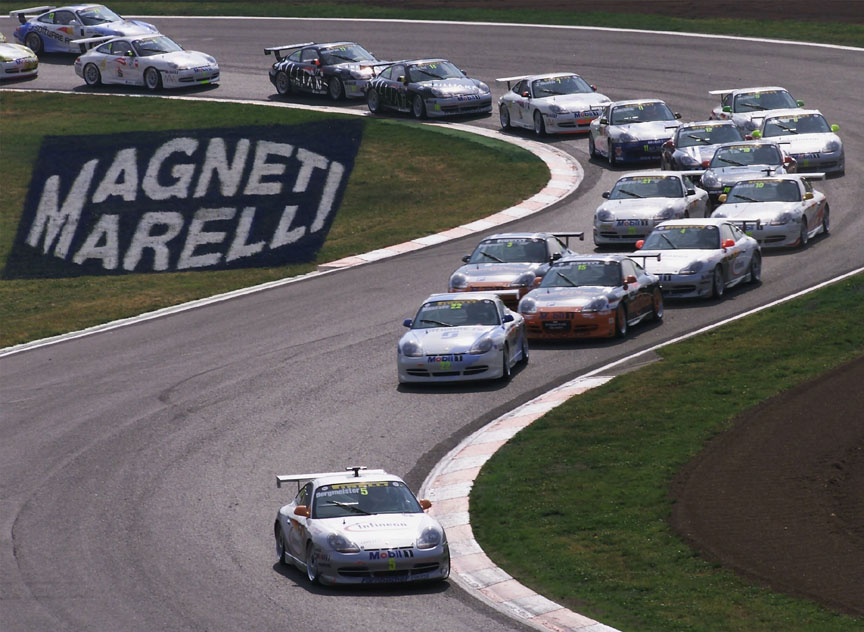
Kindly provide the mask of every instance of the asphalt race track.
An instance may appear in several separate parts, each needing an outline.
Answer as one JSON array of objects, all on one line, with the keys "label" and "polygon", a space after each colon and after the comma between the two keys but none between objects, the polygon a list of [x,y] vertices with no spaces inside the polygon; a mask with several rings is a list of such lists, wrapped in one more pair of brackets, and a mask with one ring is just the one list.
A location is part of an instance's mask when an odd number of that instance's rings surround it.
[{"label": "asphalt race track", "polygon": [[[456,585],[350,590],[310,588],[301,573],[275,565],[272,532],[274,513],[292,492],[275,489],[274,474],[338,469],[351,463],[382,467],[404,476],[415,490],[435,462],[468,432],[546,389],[607,362],[864,265],[862,212],[864,136],[859,122],[864,96],[851,79],[860,76],[864,52],[723,39],[525,27],[329,21],[153,18],[152,22],[190,48],[215,54],[222,68],[222,86],[193,95],[277,101],[262,48],[299,41],[355,39],[384,59],[445,55],[501,93],[493,78],[549,70],[576,70],[612,98],[661,97],[686,120],[706,119],[715,102],[708,89],[780,84],[839,124],[848,159],[846,176],[818,184],[830,197],[832,234],[812,240],[807,250],[766,255],[760,287],[732,290],[723,301],[668,304],[664,324],[635,327],[627,340],[534,346],[530,364],[508,384],[414,389],[397,388],[394,356],[402,322],[429,293],[446,289],[447,274],[474,245],[474,237],[168,317],[3,358],[0,403],[0,630],[298,630],[463,631],[528,629],[466,596]],[[589,235],[594,208],[622,171],[588,160],[585,137],[548,140],[578,158],[587,171],[580,192],[551,211],[507,226],[515,230],[585,230]],[[39,79],[8,88],[89,91],[71,69],[72,57],[49,56],[41,61]],[[497,129],[497,115],[470,123]],[[0,30],[11,37],[13,20],[0,19]],[[330,105],[330,101],[304,98],[297,102]],[[139,91],[109,89],[121,95]]]}]

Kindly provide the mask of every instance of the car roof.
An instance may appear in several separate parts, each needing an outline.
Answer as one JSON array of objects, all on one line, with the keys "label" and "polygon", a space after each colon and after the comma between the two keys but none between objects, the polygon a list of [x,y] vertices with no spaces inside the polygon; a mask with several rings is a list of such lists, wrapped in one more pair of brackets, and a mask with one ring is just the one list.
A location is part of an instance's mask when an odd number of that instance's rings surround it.
[{"label": "car roof", "polygon": [[487,299],[500,302],[501,300],[497,294],[492,292],[455,292],[451,293],[439,293],[433,294],[423,301],[424,304],[435,301],[441,301],[454,300],[458,301],[475,300],[482,300]]},{"label": "car roof", "polygon": [[324,484],[333,484],[357,482],[365,480],[380,480],[404,482],[400,477],[388,473],[381,469],[368,470],[359,466],[357,467],[346,468],[347,471],[337,472],[326,472],[302,474],[277,475],[277,486],[280,487],[284,483],[292,482],[301,483],[312,481],[318,486]]},{"label": "car roof", "polygon": [[817,114],[822,115],[821,111],[814,109],[788,108],[785,109],[771,110],[769,114],[765,116],[765,120],[777,117],[788,116],[801,116]]},{"label": "car roof", "polygon": [[776,146],[780,149],[780,142],[759,138],[761,139],[755,139],[729,142],[718,145],[718,150],[728,147],[739,146],[756,146],[771,145]]},{"label": "car roof", "polygon": [[663,100],[655,98],[645,98],[643,99],[634,99],[618,101],[613,102],[610,104],[612,107],[632,105],[642,104],[649,103],[661,103],[666,104]]},{"label": "car roof", "polygon": [[403,64],[416,64],[427,63],[444,62],[453,63],[448,60],[443,58],[421,58],[419,59],[405,59],[401,60],[393,61],[389,63],[390,65]]},{"label": "car roof", "polygon": [[623,174],[619,177],[619,181],[625,178],[640,177],[676,177],[681,178],[682,174],[681,172],[675,171],[655,169],[656,170],[646,170],[627,173]]},{"label": "car roof", "polygon": [[688,218],[668,220],[661,222],[656,226],[692,226],[696,225],[713,226],[718,226],[724,223],[728,223],[730,221],[725,218],[712,218]]},{"label": "car roof", "polygon": [[709,94],[736,94],[750,92],[761,92],[773,90],[789,92],[788,90],[779,86],[762,86],[758,87],[742,88],[715,90],[709,91]]},{"label": "car roof", "polygon": [[515,239],[546,239],[552,235],[551,233],[539,232],[514,232],[512,233],[499,233],[488,236],[482,239],[480,243],[493,239],[504,239],[508,238]]},{"label": "car roof", "polygon": [[693,127],[706,127],[737,126],[735,122],[729,119],[722,120],[716,120],[694,121],[682,123],[678,129],[681,130],[687,129]]},{"label": "car roof", "polygon": [[577,254],[564,256],[553,263],[555,265],[562,263],[583,261],[587,260],[598,261],[604,261],[602,260],[620,262],[630,257],[626,254],[614,253],[589,253],[587,254]]}]

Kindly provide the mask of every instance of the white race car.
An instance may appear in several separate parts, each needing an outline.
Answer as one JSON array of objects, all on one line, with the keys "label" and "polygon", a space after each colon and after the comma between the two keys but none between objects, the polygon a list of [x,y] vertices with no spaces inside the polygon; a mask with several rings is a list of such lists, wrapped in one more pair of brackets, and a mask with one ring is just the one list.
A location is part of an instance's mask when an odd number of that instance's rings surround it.
[{"label": "white race car", "polygon": [[603,107],[610,103],[610,99],[599,93],[580,76],[573,73],[554,73],[543,75],[535,75],[500,78],[495,81],[507,82],[508,90],[499,100],[499,115],[502,128],[519,127],[533,129],[537,135],[565,133],[587,132],[591,121],[599,116]]},{"label": "white race car", "polygon": [[714,90],[708,93],[720,96],[720,105],[713,109],[710,118],[717,120],[732,120],[744,134],[749,133],[759,128],[765,116],[773,110],[794,108],[803,106],[805,102],[793,98],[785,88],[775,87],[758,87],[738,89]]},{"label": "white race car", "polygon": [[158,34],[135,37],[106,37],[75,40],[82,46],[96,44],[96,46],[77,58],[74,64],[75,72],[90,86],[110,83],[141,86],[153,91],[163,88],[176,88],[219,83],[220,75],[219,66],[215,58],[202,52],[185,50],[178,44],[166,36]]},{"label": "white race car", "polygon": [[663,144],[670,139],[680,123],[681,114],[672,112],[664,102],[656,99],[644,99],[613,102],[605,107],[600,116],[591,122],[589,134],[589,153],[592,158],[605,157],[611,166],[624,162],[660,160]]},{"label": "white race car", "polygon": [[[509,380],[513,367],[518,363],[528,363],[529,353],[523,317],[505,306],[498,293],[474,292],[469,294],[463,293],[434,294],[425,300],[414,319],[406,319],[403,324],[410,329],[400,340],[397,346],[398,382],[446,382],[491,379]],[[516,297],[518,290],[509,291]]]},{"label": "white race car", "polygon": [[709,214],[708,192],[693,185],[688,178],[689,175],[701,175],[703,171],[685,172],[675,172],[656,170],[633,173],[620,177],[611,191],[602,193],[606,201],[595,210],[593,241],[597,246],[634,242],[644,237],[660,222],[674,218],[703,217]]},{"label": "white race car", "polygon": [[37,76],[38,70],[38,59],[35,53],[28,47],[12,43],[8,43],[5,36],[0,32],[0,80],[5,79],[14,79]]},{"label": "white race car", "polygon": [[716,205],[720,195],[728,192],[739,181],[761,177],[797,172],[797,162],[785,152],[784,145],[769,141],[746,141],[739,143],[731,143],[722,145],[718,148],[701,178],[701,185],[708,193],[713,205]]},{"label": "white race car", "polygon": [[279,509],[273,526],[279,563],[293,565],[305,572],[311,584],[371,584],[445,580],[450,573],[450,557],[446,534],[438,521],[424,513],[432,504],[427,500],[418,500],[401,478],[381,470],[367,470],[363,466],[345,468],[351,472],[332,472],[277,476],[277,486],[292,482],[297,483],[297,494],[291,502]]},{"label": "white race car", "polygon": [[764,247],[805,247],[809,239],[821,233],[827,235],[830,227],[830,209],[825,194],[812,188],[811,179],[824,179],[824,173],[787,175],[745,180],[737,183],[728,194],[720,197],[721,205],[715,209],[712,217],[723,218],[740,225]]},{"label": "white race car", "polygon": [[844,174],[845,170],[845,154],[842,141],[836,133],[839,129],[839,125],[829,125],[824,116],[817,110],[797,110],[778,111],[765,118],[760,129],[752,133],[754,138],[762,138],[783,143],[785,151],[795,159],[799,169],[813,169],[828,173]]},{"label": "white race car", "polygon": [[729,220],[706,218],[705,219],[673,220],[659,224],[644,241],[640,240],[636,245],[639,250],[629,255],[635,259],[644,258],[644,269],[660,278],[663,294],[670,297],[721,297],[727,288],[743,282],[756,283],[760,281],[762,260],[759,244]]}]

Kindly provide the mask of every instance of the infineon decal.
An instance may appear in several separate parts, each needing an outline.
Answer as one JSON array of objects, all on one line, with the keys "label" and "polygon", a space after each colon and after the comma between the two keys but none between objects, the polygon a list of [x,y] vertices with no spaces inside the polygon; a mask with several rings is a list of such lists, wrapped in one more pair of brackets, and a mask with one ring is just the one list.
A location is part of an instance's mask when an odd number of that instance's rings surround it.
[{"label": "infineon decal", "polygon": [[313,261],[323,244],[339,206],[360,144],[363,122],[358,120],[333,120],[294,126],[258,126],[90,136],[45,136],[34,169],[13,248],[3,273],[4,278],[57,277],[273,266]]}]

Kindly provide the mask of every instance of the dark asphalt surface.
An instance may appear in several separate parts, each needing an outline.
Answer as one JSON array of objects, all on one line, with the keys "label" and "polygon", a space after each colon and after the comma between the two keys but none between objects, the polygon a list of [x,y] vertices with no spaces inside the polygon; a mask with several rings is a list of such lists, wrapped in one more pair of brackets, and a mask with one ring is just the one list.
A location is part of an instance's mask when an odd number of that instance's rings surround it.
[{"label": "dark asphalt surface", "polygon": [[[309,589],[299,573],[275,566],[271,530],[275,510],[289,498],[273,484],[274,473],[329,470],[358,462],[402,474],[415,489],[438,458],[471,430],[553,385],[632,352],[765,303],[863,265],[862,171],[856,160],[864,148],[859,120],[864,96],[849,83],[861,75],[863,52],[752,42],[578,30],[336,21],[153,19],[188,47],[213,53],[222,65],[223,86],[195,95],[275,100],[262,47],[298,41],[356,39],[384,58],[446,55],[474,76],[493,84],[495,77],[545,70],[576,69],[610,97],[653,96],[663,98],[687,120],[706,118],[714,102],[709,89],[778,83],[840,125],[849,158],[846,177],[822,183],[832,205],[832,236],[814,240],[806,251],[766,255],[761,287],[730,292],[724,301],[667,305],[665,324],[635,328],[628,340],[534,347],[531,364],[509,384],[430,389],[397,389],[393,354],[403,321],[427,294],[446,288],[446,276],[477,241],[475,237],[166,318],[4,358],[0,370],[0,630],[300,629],[467,630],[525,629],[467,597],[455,585],[356,591]],[[587,230],[601,195],[623,171],[588,161],[585,138],[549,140],[578,158],[587,172],[581,191],[553,210],[508,226],[515,230]],[[43,60],[38,80],[13,87],[87,90],[71,68],[71,57]],[[12,20],[0,19],[0,30],[11,35]],[[497,128],[497,117],[472,122]]]}]

